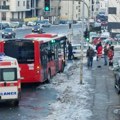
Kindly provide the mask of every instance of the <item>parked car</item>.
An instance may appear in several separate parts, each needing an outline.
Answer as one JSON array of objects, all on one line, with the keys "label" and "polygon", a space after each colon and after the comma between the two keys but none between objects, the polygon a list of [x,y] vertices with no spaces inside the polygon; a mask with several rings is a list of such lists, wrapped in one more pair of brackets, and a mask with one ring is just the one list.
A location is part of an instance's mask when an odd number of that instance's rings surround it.
[{"label": "parked car", "polygon": [[36,22],[32,21],[28,21],[30,22],[27,22],[27,26],[32,26],[36,25]]},{"label": "parked car", "polygon": [[120,34],[116,34],[115,39],[116,41],[120,41]]},{"label": "parked car", "polygon": [[81,46],[81,44],[72,44],[73,50],[73,58],[76,59],[80,58]]},{"label": "parked car", "polygon": [[7,28],[11,27],[8,25],[10,24],[3,22],[5,23],[1,22],[3,23],[0,23],[0,30]]},{"label": "parked car", "polygon": [[2,38],[15,38],[16,34],[12,28],[5,28],[2,32]]},{"label": "parked car", "polygon": [[118,62],[113,64],[113,68],[115,80],[114,84],[115,82],[115,87],[117,91],[118,94],[120,94],[120,61],[118,61]]},{"label": "parked car", "polygon": [[40,25],[42,27],[50,27],[51,25],[48,20],[41,20],[43,21],[38,21],[37,20],[36,25]]},{"label": "parked car", "polygon": [[36,33],[34,32],[39,33],[43,33],[43,28],[38,25],[34,26],[33,25],[32,32]]}]

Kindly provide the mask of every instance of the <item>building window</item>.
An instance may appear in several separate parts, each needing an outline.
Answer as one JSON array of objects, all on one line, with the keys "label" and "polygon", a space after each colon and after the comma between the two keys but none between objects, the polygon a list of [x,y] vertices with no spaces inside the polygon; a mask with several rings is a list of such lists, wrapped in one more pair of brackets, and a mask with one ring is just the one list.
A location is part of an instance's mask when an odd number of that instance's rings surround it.
[{"label": "building window", "polygon": [[25,1],[23,1],[23,6],[25,6]]},{"label": "building window", "polygon": [[18,12],[18,19],[20,19],[20,12]]},{"label": "building window", "polygon": [[20,1],[18,1],[18,6],[20,6]]},{"label": "building window", "polygon": [[6,6],[6,1],[3,1],[3,6]]},{"label": "building window", "polygon": [[12,13],[12,19],[14,19],[14,13]]},{"label": "building window", "polygon": [[2,20],[6,20],[6,12],[2,12]]},{"label": "building window", "polygon": [[29,0],[27,0],[27,4],[26,5],[27,9],[30,9],[30,4]]}]

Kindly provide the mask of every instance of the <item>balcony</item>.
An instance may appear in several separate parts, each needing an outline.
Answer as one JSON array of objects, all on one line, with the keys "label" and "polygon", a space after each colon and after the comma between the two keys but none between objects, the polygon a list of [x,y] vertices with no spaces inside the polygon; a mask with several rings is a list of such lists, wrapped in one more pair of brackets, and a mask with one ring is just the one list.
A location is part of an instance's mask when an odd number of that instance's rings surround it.
[{"label": "balcony", "polygon": [[10,9],[9,5],[5,6],[1,5],[3,6],[0,6],[0,10],[9,10]]}]

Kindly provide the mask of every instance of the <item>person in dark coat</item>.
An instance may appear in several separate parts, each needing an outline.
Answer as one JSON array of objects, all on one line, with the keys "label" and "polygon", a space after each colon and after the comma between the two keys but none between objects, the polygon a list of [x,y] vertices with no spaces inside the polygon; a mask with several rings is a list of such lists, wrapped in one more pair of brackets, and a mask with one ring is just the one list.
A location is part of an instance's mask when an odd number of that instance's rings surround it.
[{"label": "person in dark coat", "polygon": [[86,58],[87,56],[87,64],[88,68],[91,67],[92,69],[93,62],[93,58],[95,54],[95,51],[93,50],[94,49],[89,46],[88,50],[87,51]]},{"label": "person in dark coat", "polygon": [[68,60],[72,60],[73,54],[73,48],[70,42],[68,44]]},{"label": "person in dark coat", "polygon": [[104,65],[107,65],[108,63],[108,52],[107,43],[104,47]]}]

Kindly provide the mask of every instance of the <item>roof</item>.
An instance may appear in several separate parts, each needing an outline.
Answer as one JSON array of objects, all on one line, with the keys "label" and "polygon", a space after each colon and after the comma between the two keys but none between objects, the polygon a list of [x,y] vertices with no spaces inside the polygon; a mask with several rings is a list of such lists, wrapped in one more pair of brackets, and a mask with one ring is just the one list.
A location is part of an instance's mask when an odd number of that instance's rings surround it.
[{"label": "roof", "polygon": [[[57,39],[61,37],[65,37],[65,35],[62,34],[51,34],[51,33],[46,33],[46,34],[34,34],[35,36],[33,36],[32,34],[29,34],[30,36],[26,37],[24,37],[30,39],[31,40],[43,41],[43,42],[47,42],[47,41],[54,40],[54,39]],[[31,36],[31,37],[30,37]],[[47,36],[47,37],[46,37]]]},{"label": "roof", "polygon": [[24,39],[25,38],[29,38],[33,37],[31,38],[35,37],[39,37],[52,38],[58,36],[57,34],[49,33],[45,33],[41,34],[37,33],[33,33],[25,35]]}]

